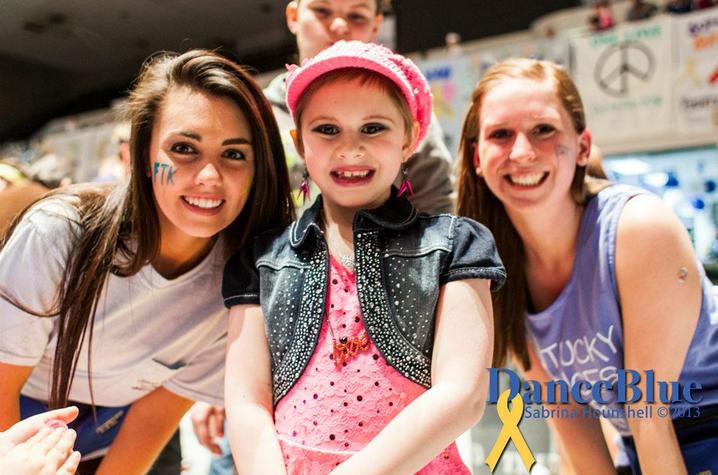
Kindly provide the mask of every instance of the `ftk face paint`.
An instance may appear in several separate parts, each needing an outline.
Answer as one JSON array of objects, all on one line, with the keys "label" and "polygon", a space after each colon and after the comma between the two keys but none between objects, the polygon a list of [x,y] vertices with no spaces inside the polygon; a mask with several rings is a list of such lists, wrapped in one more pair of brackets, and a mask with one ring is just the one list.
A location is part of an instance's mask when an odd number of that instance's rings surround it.
[{"label": "ftk face paint", "polygon": [[177,170],[177,169],[168,164],[155,161],[153,164],[153,184],[170,185],[174,185],[173,177]]}]

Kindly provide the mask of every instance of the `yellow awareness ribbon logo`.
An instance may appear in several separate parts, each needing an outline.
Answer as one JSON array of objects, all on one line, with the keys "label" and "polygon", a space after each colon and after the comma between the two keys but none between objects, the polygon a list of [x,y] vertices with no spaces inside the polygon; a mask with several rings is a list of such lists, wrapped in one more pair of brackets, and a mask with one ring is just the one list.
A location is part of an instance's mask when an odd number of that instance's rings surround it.
[{"label": "yellow awareness ribbon logo", "polygon": [[535,462],[535,459],[518,426],[523,417],[524,403],[520,394],[516,394],[511,401],[511,408],[509,408],[509,399],[510,390],[506,389],[499,397],[497,403],[497,409],[499,417],[503,423],[503,427],[492,449],[486,459],[485,462],[489,467],[491,473],[493,473],[499,460],[510,440],[512,440],[528,473]]}]

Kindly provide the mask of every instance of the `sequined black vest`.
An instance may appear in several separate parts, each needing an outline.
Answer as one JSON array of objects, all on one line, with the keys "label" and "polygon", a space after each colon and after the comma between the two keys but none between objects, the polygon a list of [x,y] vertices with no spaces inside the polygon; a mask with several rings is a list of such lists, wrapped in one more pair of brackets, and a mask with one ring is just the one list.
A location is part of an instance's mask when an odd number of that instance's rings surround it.
[{"label": "sequined black vest", "polygon": [[[504,281],[505,273],[495,249],[493,238],[486,228],[468,219],[445,214],[435,216],[419,215],[406,199],[396,197],[396,189],[383,208],[358,211],[353,224],[356,281],[361,314],[369,336],[386,361],[407,378],[427,388],[431,385],[431,361],[433,348],[435,313],[441,284],[463,278],[490,278],[497,289]],[[277,236],[256,239],[251,253],[233,258],[228,265],[223,286],[226,305],[261,302],[272,360],[273,396],[275,406],[299,379],[315,350],[324,318],[328,287],[329,253],[319,222],[322,200],[320,195],[314,204],[294,223]],[[458,261],[466,258],[469,253],[470,266]],[[460,249],[463,256],[456,256],[455,249]]]}]

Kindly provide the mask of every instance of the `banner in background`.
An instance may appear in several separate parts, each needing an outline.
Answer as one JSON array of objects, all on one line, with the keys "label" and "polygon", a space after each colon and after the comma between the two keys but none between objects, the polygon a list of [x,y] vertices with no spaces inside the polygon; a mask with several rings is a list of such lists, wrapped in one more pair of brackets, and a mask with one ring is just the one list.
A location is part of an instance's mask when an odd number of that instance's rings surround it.
[{"label": "banner in background", "polygon": [[465,56],[459,56],[423,61],[417,61],[417,64],[427,78],[433,94],[433,109],[443,129],[446,144],[453,157],[457,156],[464,116],[468,110],[471,99],[471,93],[475,84],[478,80],[477,74],[471,67],[470,61]]},{"label": "banner in background", "polygon": [[654,137],[669,130],[671,126],[671,22],[669,16],[649,22],[621,25],[606,33],[572,39],[575,65],[574,78],[582,96],[587,115],[587,121],[597,144],[612,142],[643,137]]},{"label": "banner in background", "polygon": [[678,132],[691,135],[718,132],[718,12],[714,9],[675,18],[674,36],[677,47],[677,58],[674,76],[674,99]]},{"label": "banner in background", "polygon": [[563,66],[570,70],[571,65],[570,44],[566,39],[557,38],[555,39],[538,39],[534,41],[523,41],[509,45],[483,50],[470,55],[474,67],[477,68],[479,77],[481,77],[491,65],[502,60],[514,57],[522,57],[550,61]]}]

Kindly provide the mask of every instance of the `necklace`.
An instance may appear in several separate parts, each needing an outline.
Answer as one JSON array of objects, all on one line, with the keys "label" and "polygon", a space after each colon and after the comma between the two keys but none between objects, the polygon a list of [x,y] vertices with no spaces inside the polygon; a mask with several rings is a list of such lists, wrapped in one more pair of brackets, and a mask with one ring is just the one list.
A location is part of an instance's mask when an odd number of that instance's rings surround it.
[{"label": "necklace", "polygon": [[365,330],[362,330],[358,335],[347,337],[342,337],[337,340],[331,323],[327,315],[327,321],[333,341],[333,358],[337,369],[341,368],[344,364],[353,358],[359,353],[369,349],[369,339]]},{"label": "necklace", "polygon": [[[329,311],[327,312],[326,317],[329,330],[332,338],[333,346],[332,356],[337,369],[339,369],[358,354],[358,353],[369,350],[369,338],[365,329],[362,329],[357,335],[337,338],[331,320]],[[354,264],[354,259],[352,255],[345,255],[341,257],[341,264],[346,268],[353,272]]]},{"label": "necklace", "polygon": [[345,254],[347,255],[341,255],[340,257],[340,261],[342,265],[343,266],[348,270],[353,273],[355,270],[355,261],[354,256],[350,254]]}]

